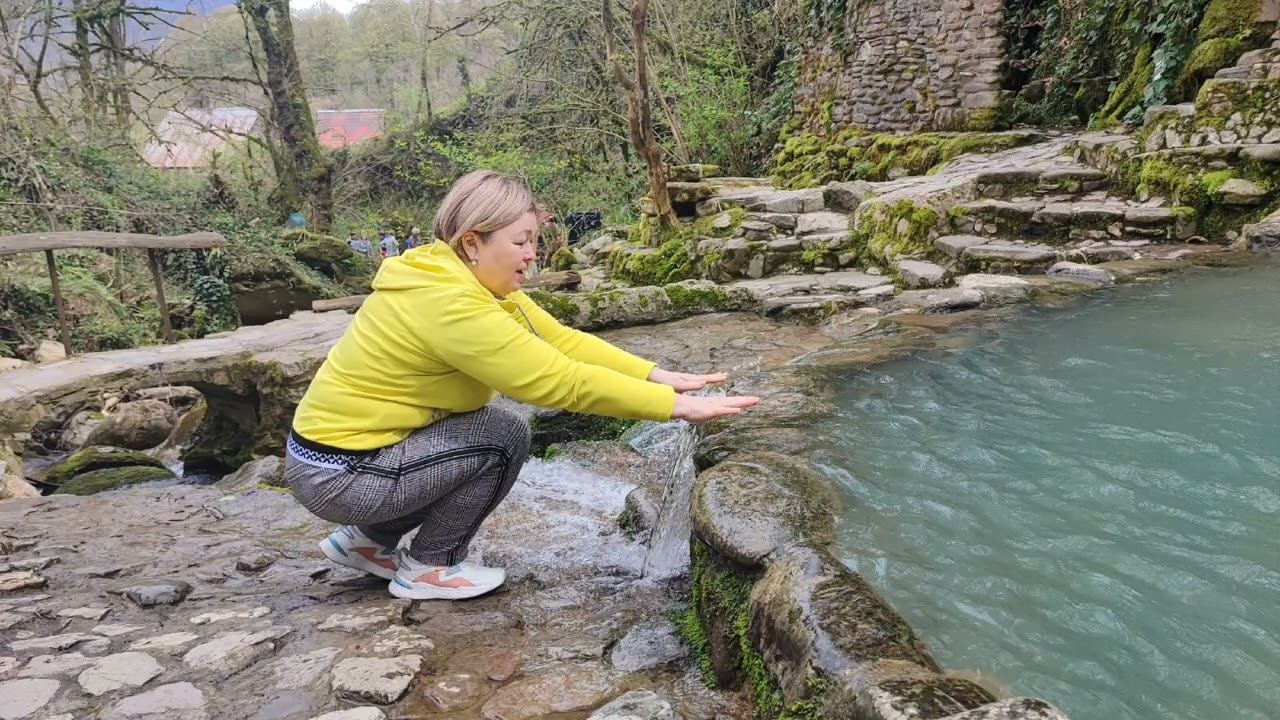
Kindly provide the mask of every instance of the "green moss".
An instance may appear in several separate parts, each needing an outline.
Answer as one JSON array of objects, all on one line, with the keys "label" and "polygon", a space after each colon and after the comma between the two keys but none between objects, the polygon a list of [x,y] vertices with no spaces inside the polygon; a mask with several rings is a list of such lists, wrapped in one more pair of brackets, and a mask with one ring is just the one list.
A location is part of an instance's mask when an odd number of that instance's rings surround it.
[{"label": "green moss", "polygon": [[561,293],[535,289],[526,291],[526,295],[537,304],[562,323],[570,324],[576,321],[579,313],[579,305],[566,295]]},{"label": "green moss", "polygon": [[[707,237],[726,238],[732,236],[736,230],[746,218],[747,212],[744,208],[735,207],[724,211],[719,214],[700,218],[686,228],[679,229],[676,234],[669,236],[694,237]],[[723,227],[714,227],[714,223],[720,218],[727,215],[729,217],[730,223]]]},{"label": "green moss", "polygon": [[693,242],[682,237],[675,237],[660,244],[654,252],[626,254],[620,257],[618,262],[611,268],[611,275],[634,285],[662,285],[692,278],[697,276],[697,267],[689,245]]},{"label": "green moss", "polygon": [[917,205],[913,201],[904,199],[890,206],[880,203],[865,203],[859,207],[854,235],[854,246],[866,261],[887,262],[893,258],[917,255],[927,255],[931,249],[929,232],[939,224],[941,217],[933,208]]},{"label": "green moss", "polygon": [[162,467],[135,465],[119,467],[108,467],[81,473],[59,485],[58,493],[77,495],[88,495],[124,486],[157,480],[172,479],[173,473]]},{"label": "green moss", "polygon": [[549,263],[553,270],[562,271],[569,270],[575,263],[576,259],[572,251],[567,247],[561,247],[551,257]]},{"label": "green moss", "polygon": [[672,308],[683,313],[693,310],[704,311],[712,310],[716,311],[733,309],[734,304],[728,292],[721,287],[701,288],[692,288],[674,284],[663,287],[663,291],[669,299]]},{"label": "green moss", "polygon": [[1220,70],[1234,64],[1247,47],[1241,39],[1234,37],[1211,38],[1201,43],[1193,50],[1175,84],[1175,97],[1186,102],[1193,99],[1202,83],[1211,78]]},{"label": "green moss", "polygon": [[812,135],[800,135],[789,138],[774,158],[772,174],[777,185],[792,188],[811,187],[838,180],[885,180],[894,169],[913,175],[923,174],[967,152],[995,152],[1015,147],[1027,141],[1028,136],[993,133],[922,133],[903,135],[888,133],[863,136],[844,132],[834,138],[823,138]]},{"label": "green moss", "polygon": [[825,266],[834,261],[833,254],[829,248],[815,247],[802,251],[800,258],[801,264],[811,268],[817,266]]},{"label": "green moss", "polygon": [[587,441],[616,440],[638,421],[562,411],[554,413],[535,416],[531,425],[532,438],[531,453],[535,456],[550,459],[547,454],[553,444],[582,440]]},{"label": "green moss", "polygon": [[46,484],[62,485],[77,476],[102,469],[137,466],[162,469],[168,475],[168,471],[160,461],[142,453],[128,450],[106,450],[90,447],[76,452],[50,470],[45,479]]},{"label": "green moss", "polygon": [[288,487],[262,482],[254,484],[254,489],[264,491],[268,491],[286,495],[292,495],[292,490]]},{"label": "green moss", "polygon": [[619,514],[616,521],[619,528],[628,539],[634,539],[639,530],[638,525],[634,516],[630,510],[626,509]]},{"label": "green moss", "polygon": [[1230,170],[1223,170],[1206,173],[1200,177],[1200,183],[1206,193],[1211,197],[1215,197],[1226,183],[1235,177],[1234,171]]},{"label": "green moss", "polygon": [[1111,94],[1107,102],[1091,121],[1091,127],[1107,127],[1123,121],[1128,113],[1141,105],[1148,86],[1151,82],[1155,71],[1152,61],[1152,48],[1149,43],[1141,47],[1134,59],[1128,75],[1119,83]]},{"label": "green moss", "polygon": [[1261,8],[1262,0],[1210,0],[1206,8],[1198,30],[1198,40],[1202,42],[1213,39],[1234,37],[1245,38],[1255,30],[1255,21]]}]

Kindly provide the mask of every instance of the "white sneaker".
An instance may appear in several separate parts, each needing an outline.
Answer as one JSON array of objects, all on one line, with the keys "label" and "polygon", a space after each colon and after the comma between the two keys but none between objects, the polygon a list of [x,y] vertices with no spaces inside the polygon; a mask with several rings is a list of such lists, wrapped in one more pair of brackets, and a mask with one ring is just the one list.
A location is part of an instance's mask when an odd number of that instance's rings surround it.
[{"label": "white sneaker", "polygon": [[366,536],[355,527],[343,525],[319,543],[320,549],[326,557],[338,564],[367,572],[388,580],[394,577],[398,566],[396,550],[390,550]]},{"label": "white sneaker", "polygon": [[400,556],[400,565],[389,585],[390,592],[397,597],[411,599],[448,599],[453,600],[470,598],[485,594],[499,587],[505,580],[505,571],[500,568],[491,568],[466,562],[450,566],[433,566],[415,562],[405,553]]}]

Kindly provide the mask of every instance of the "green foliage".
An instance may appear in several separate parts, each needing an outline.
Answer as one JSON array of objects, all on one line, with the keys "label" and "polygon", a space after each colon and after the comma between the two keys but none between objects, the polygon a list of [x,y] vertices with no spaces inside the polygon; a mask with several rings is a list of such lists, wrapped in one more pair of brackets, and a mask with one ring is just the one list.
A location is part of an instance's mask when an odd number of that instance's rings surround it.
[{"label": "green foliage", "polygon": [[676,99],[676,117],[682,128],[691,158],[701,162],[720,165],[739,175],[750,172],[754,135],[757,131],[749,115],[741,111],[751,103],[748,69],[742,62],[740,52],[731,43],[698,47],[683,78],[664,77],[661,86],[664,93]]},{"label": "green foliage", "polygon": [[1133,62],[1133,67],[1123,81],[1113,91],[1107,103],[1090,122],[1093,127],[1105,127],[1114,125],[1123,120],[1129,112],[1139,107],[1142,102],[1146,88],[1151,83],[1154,71],[1152,60],[1152,53],[1150,45],[1143,45]]}]

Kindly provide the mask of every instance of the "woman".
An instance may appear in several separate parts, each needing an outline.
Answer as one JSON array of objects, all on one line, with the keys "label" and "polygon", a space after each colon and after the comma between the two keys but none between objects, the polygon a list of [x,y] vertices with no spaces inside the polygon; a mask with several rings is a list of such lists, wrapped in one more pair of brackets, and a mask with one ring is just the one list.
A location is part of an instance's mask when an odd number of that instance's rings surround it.
[{"label": "woman", "polygon": [[[394,596],[416,599],[460,599],[484,594],[503,584],[505,571],[465,562],[468,545],[481,523],[506,496],[527,456],[530,440],[528,422],[513,412],[488,405],[497,392],[530,404],[610,416],[665,421],[677,417],[694,423],[736,414],[758,402],[755,397],[702,397],[678,394],[725,380],[725,375],[690,375],[666,371],[590,335],[563,327],[519,290],[535,254],[539,229],[534,200],[525,184],[496,172],[478,171],[461,178],[446,195],[433,223],[436,241],[385,261],[374,278],[374,289],[316,375],[298,407],[287,444],[286,477],[297,499],[315,515],[344,525],[319,544],[330,560],[388,579]],[[395,551],[402,537],[416,527],[418,532],[403,553]]]}]

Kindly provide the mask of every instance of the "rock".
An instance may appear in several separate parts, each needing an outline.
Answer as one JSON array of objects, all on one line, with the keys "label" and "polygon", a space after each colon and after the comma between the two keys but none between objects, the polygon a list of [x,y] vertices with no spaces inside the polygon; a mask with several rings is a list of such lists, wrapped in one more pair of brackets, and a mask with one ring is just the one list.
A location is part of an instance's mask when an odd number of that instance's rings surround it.
[{"label": "rock", "polygon": [[683,659],[686,653],[680,642],[675,626],[668,620],[662,619],[643,622],[633,627],[613,648],[610,655],[612,667],[617,671],[632,672],[663,666]]},{"label": "rock", "polygon": [[933,263],[911,260],[904,260],[899,262],[898,267],[899,273],[905,286],[910,289],[929,288],[940,286],[944,281],[946,276],[945,269]]},{"label": "rock", "polygon": [[499,689],[483,706],[481,711],[485,720],[526,720],[556,713],[580,712],[595,707],[616,691],[620,679],[616,674],[593,665],[577,665],[560,671],[518,680]]},{"label": "rock", "polygon": [[287,689],[313,686],[327,669],[328,670],[340,649],[333,647],[326,647],[309,652],[282,657],[273,662],[269,668],[275,680],[275,689]]},{"label": "rock", "polygon": [[44,339],[39,342],[34,354],[34,359],[36,363],[48,363],[55,362],[66,359],[67,356],[65,347],[62,343],[46,339]]},{"label": "rock", "polygon": [[917,307],[924,313],[945,313],[971,309],[980,306],[983,301],[983,295],[975,290],[958,287],[954,288],[931,290],[918,290],[904,291],[895,298],[894,306]]},{"label": "rock", "polygon": [[274,652],[277,647],[276,640],[290,633],[293,629],[283,626],[273,626],[267,629],[253,632],[243,631],[233,631],[221,633],[213,639],[194,647],[183,656],[182,661],[189,669],[209,675],[212,680],[225,678],[249,666],[264,656]]},{"label": "rock", "polygon": [[33,714],[50,702],[61,686],[57,680],[45,679],[16,679],[0,682],[0,719],[7,720],[25,718]]},{"label": "rock", "polygon": [[844,292],[851,292],[864,290],[882,285],[886,282],[884,278],[858,271],[840,271],[825,274],[817,279],[817,287],[823,289]]},{"label": "rock", "polygon": [[381,709],[375,707],[365,706],[367,707],[352,708],[344,710],[331,712],[311,718],[311,720],[385,720],[386,716]]},{"label": "rock", "polygon": [[349,633],[364,633],[377,631],[394,624],[401,624],[410,601],[394,600],[379,600],[351,606],[329,616],[316,628],[323,631],[333,631]]},{"label": "rock", "polygon": [[135,450],[141,450],[158,446],[167,439],[177,420],[177,414],[172,406],[162,400],[146,399],[118,404],[91,432],[86,444],[90,445],[111,446]]},{"label": "rock", "polygon": [[804,213],[797,216],[796,234],[800,236],[822,234],[847,234],[850,229],[850,219],[848,215],[836,212],[824,211],[819,212]]},{"label": "rock", "polygon": [[246,554],[239,557],[236,562],[236,570],[243,572],[259,572],[269,567],[275,562],[278,557],[277,553],[265,551]]},{"label": "rock", "polygon": [[897,291],[896,285],[891,284],[884,284],[858,291],[858,296],[868,299],[885,299],[894,297]]},{"label": "rock", "polygon": [[34,486],[27,482],[24,476],[22,463],[17,453],[10,449],[5,442],[0,441],[0,500],[40,497],[40,493]]},{"label": "rock", "polygon": [[513,616],[499,612],[487,611],[483,612],[457,613],[443,613],[432,616],[419,628],[430,637],[441,637],[476,634],[483,632],[501,630],[516,627],[518,622]]},{"label": "rock", "polygon": [[12,656],[0,656],[0,679],[5,679],[16,669],[21,665],[21,661],[17,658]]},{"label": "rock", "polygon": [[135,586],[122,590],[126,597],[140,607],[151,607],[159,605],[175,605],[183,601],[191,591],[191,585],[183,581],[168,581],[155,584]]},{"label": "rock", "polygon": [[30,362],[16,358],[0,357],[0,374],[10,371],[32,366]]},{"label": "rock", "polygon": [[935,246],[952,258],[959,258],[966,248],[978,245],[982,245],[988,242],[988,238],[974,235],[951,235],[937,238],[934,242]]},{"label": "rock", "polygon": [[591,713],[586,720],[678,720],[679,716],[674,711],[670,703],[651,691],[645,690],[635,690],[622,695]]},{"label": "rock", "polygon": [[96,662],[95,658],[87,657],[78,652],[72,652],[59,655],[41,655],[31,658],[23,669],[18,673],[18,677],[55,677],[76,672]]},{"label": "rock", "polygon": [[163,672],[162,666],[147,654],[138,652],[123,652],[102,657],[91,667],[81,672],[77,679],[81,687],[88,693],[95,696],[128,687],[140,687]]},{"label": "rock", "polygon": [[[203,692],[189,682],[179,682],[160,686],[146,692],[121,700],[114,707],[115,712],[127,717],[164,714],[168,715],[176,711],[201,709],[206,703]],[[183,717],[183,713],[177,713],[176,717]]]},{"label": "rock", "polygon": [[426,636],[403,626],[393,625],[383,630],[373,637],[370,647],[371,652],[380,657],[397,656],[409,654],[418,654],[425,655],[434,649],[434,643]]},{"label": "rock", "polygon": [[283,458],[275,456],[267,456],[247,462],[234,472],[222,478],[215,483],[216,487],[225,492],[240,492],[264,485],[279,487],[284,487],[285,483],[283,479],[284,465]]},{"label": "rock", "polygon": [[960,288],[979,292],[984,302],[995,304],[1020,301],[1030,296],[1033,290],[1032,285],[1022,278],[1000,275],[978,274],[970,274],[958,278],[956,285]]},{"label": "rock", "polygon": [[1248,180],[1237,178],[1232,178],[1224,183],[1217,192],[1217,200],[1222,204],[1249,206],[1261,204],[1267,194],[1266,190],[1257,184]]},{"label": "rock", "polygon": [[1069,252],[1068,257],[1093,261],[1105,262],[1132,259],[1137,254],[1133,248],[1107,245],[1101,245],[1085,248],[1080,248]]},{"label": "rock", "polygon": [[669,180],[680,182],[695,182],[710,178],[718,177],[723,173],[719,166],[712,164],[691,163],[683,165],[674,165],[667,168]]},{"label": "rock", "polygon": [[199,639],[199,635],[188,632],[176,632],[140,639],[134,642],[129,646],[129,650],[154,650],[167,653],[174,652]]},{"label": "rock", "polygon": [[233,619],[256,619],[270,614],[270,608],[266,606],[259,606],[245,610],[232,609],[206,612],[190,618],[189,622],[196,625],[201,625]]},{"label": "rock", "polygon": [[142,630],[147,629],[147,626],[139,625],[132,625],[120,623],[114,623],[110,624],[103,624],[97,625],[92,628],[92,632],[112,638],[118,636],[129,634]]},{"label": "rock", "polygon": [[1012,264],[1018,266],[1028,266],[1049,263],[1057,259],[1057,254],[1053,247],[1041,245],[1008,245],[986,244],[969,246],[962,251],[961,258],[970,263],[983,263],[1000,262]]},{"label": "rock", "polygon": [[1280,163],[1280,143],[1274,144],[1252,145],[1242,148],[1242,154],[1244,158],[1259,162],[1276,163]]},{"label": "rock", "polygon": [[43,588],[47,583],[47,579],[31,571],[13,571],[0,573],[0,592],[11,591],[32,588]]},{"label": "rock", "polygon": [[833,182],[823,187],[824,204],[828,208],[838,211],[850,212],[855,211],[859,204],[873,193],[873,184],[863,181],[854,181],[850,182]]},{"label": "rock", "polygon": [[69,450],[76,450],[80,449],[89,443],[90,438],[98,426],[103,423],[106,417],[103,413],[95,410],[80,410],[70,417],[63,427],[59,442],[62,447]]},{"label": "rock", "polygon": [[481,677],[467,673],[455,673],[428,680],[423,690],[423,695],[442,712],[447,712],[466,709],[478,701],[486,684]]},{"label": "rock", "polygon": [[514,675],[519,666],[519,654],[511,648],[486,647],[482,646],[461,651],[450,658],[446,665],[446,670],[453,672],[483,675],[496,682],[504,682]]},{"label": "rock", "polygon": [[94,620],[99,620],[109,612],[108,608],[99,608],[84,607],[80,608],[71,608],[60,610],[56,613],[56,617],[71,618],[76,618]]},{"label": "rock", "polygon": [[1036,698],[1016,697],[985,704],[967,711],[946,716],[947,720],[1067,720],[1067,716],[1044,701]]},{"label": "rock", "polygon": [[658,508],[648,489],[642,485],[630,490],[625,499],[625,508],[624,513],[619,519],[619,524],[624,531],[636,535],[642,535],[650,531],[656,525],[658,514]]},{"label": "rock", "polygon": [[0,630],[8,630],[27,620],[29,616],[8,612],[0,612]]},{"label": "rock", "polygon": [[710,227],[720,230],[725,230],[729,228],[733,225],[734,219],[732,214],[728,212],[722,212],[708,220]]},{"label": "rock", "polygon": [[173,477],[172,473],[158,460],[142,453],[123,449],[86,447],[51,468],[43,481],[59,487],[59,492],[84,495],[128,484]]},{"label": "rock", "polygon": [[1109,285],[1114,283],[1114,277],[1104,268],[1071,262],[1062,261],[1051,266],[1046,274],[1053,277],[1063,277],[1067,279],[1077,279]]},{"label": "rock", "polygon": [[417,655],[408,655],[395,658],[373,658],[359,657],[342,660],[334,667],[331,684],[332,691],[340,695],[383,704],[395,702],[402,696],[421,666],[422,658]]},{"label": "rock", "polygon": [[106,642],[108,640],[98,635],[82,633],[66,633],[51,636],[31,638],[23,640],[15,640],[9,643],[10,650],[16,651],[45,650],[56,651],[67,650],[82,643]]}]

